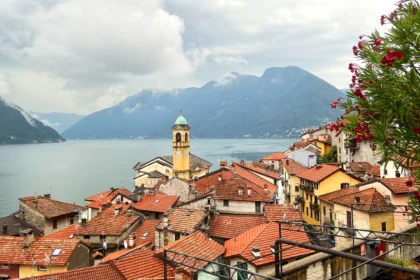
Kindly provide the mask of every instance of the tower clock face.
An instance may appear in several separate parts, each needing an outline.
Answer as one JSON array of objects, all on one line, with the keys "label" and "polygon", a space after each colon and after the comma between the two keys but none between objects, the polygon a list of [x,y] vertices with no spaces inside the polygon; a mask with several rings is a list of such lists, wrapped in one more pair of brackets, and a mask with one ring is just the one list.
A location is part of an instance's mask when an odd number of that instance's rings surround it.
[{"label": "tower clock face", "polygon": [[179,159],[181,156],[182,155],[180,151],[178,151],[177,150],[176,155]]}]

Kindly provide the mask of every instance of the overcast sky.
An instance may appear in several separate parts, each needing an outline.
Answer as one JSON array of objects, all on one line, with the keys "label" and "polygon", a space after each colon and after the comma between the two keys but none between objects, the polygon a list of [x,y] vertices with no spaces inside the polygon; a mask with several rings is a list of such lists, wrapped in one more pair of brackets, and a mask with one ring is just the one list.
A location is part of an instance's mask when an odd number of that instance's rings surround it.
[{"label": "overcast sky", "polygon": [[255,1],[227,0],[0,0],[0,95],[10,102],[16,103],[28,111],[88,113],[114,105],[144,88],[178,88],[202,85],[211,80],[220,80],[228,71],[260,76],[268,67],[295,65],[311,72],[339,88],[348,87],[350,76],[346,66],[353,60],[351,48],[358,40],[358,36],[380,28],[380,16],[393,10],[393,0],[273,0]]}]

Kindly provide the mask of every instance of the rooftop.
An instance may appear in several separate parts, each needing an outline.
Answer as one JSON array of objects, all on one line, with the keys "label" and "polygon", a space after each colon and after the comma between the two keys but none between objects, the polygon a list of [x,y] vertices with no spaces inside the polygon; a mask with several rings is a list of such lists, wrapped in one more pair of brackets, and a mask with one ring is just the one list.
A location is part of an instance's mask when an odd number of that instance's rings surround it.
[{"label": "rooftop", "polygon": [[80,225],[72,225],[68,227],[56,232],[46,236],[49,238],[56,239],[68,239],[75,238],[76,233],[77,234],[81,227]]},{"label": "rooftop", "polygon": [[380,177],[380,165],[375,165],[373,166],[372,166],[370,170],[369,169],[367,173],[375,176],[376,177]]},{"label": "rooftop", "polygon": [[341,169],[339,168],[341,167],[327,164],[317,164],[317,165],[311,168],[297,174],[297,177],[308,180],[314,182],[320,182],[330,176]]},{"label": "rooftop", "polygon": [[286,205],[268,204],[270,205],[265,205],[264,208],[265,217],[268,222],[271,221],[281,221],[285,220],[295,222],[299,222],[303,221],[303,219],[300,212],[299,211],[294,209],[293,206]]},{"label": "rooftop", "polygon": [[240,165],[234,164],[228,168],[233,171],[233,166],[234,168],[234,173],[243,178],[259,186],[260,188],[264,189],[266,186],[270,193],[272,193],[272,194],[277,191],[277,186],[262,178],[243,168]]},{"label": "rooftop", "polygon": [[160,221],[161,220],[144,220],[142,224],[137,227],[138,228],[134,230],[133,234],[137,235],[136,236],[136,241],[139,243],[144,243],[151,242],[152,247],[154,246],[155,242],[155,228]]},{"label": "rooftop", "polygon": [[116,195],[121,195],[125,197],[130,198],[131,193],[130,191],[122,187],[117,189],[111,188],[111,190],[103,192],[87,198],[85,198],[85,201],[91,202],[86,205],[86,206],[90,208],[100,209],[101,206],[111,202],[112,201],[118,196]]},{"label": "rooftop", "polygon": [[[365,212],[392,211],[396,208],[391,204],[385,205],[386,204],[384,196],[380,193],[374,188],[370,188],[372,189],[368,189],[336,198],[331,201],[334,203],[336,203],[350,207],[354,207],[352,208],[358,210]],[[354,199],[358,196],[360,205],[356,204]]]},{"label": "rooftop", "polygon": [[28,197],[25,197],[18,199],[23,203],[27,205],[49,219],[60,216],[70,214],[74,214],[78,212],[86,209],[85,207],[55,200],[42,196],[32,196]]},{"label": "rooftop", "polygon": [[228,239],[235,237],[249,229],[261,224],[265,223],[265,217],[261,215],[255,215],[225,214],[221,214],[215,216],[211,223],[210,228],[210,236],[219,238]]},{"label": "rooftop", "polygon": [[[204,221],[207,216],[206,212],[202,210],[194,209],[175,208],[168,212],[169,223],[168,230],[173,232],[186,233],[192,233],[197,230]],[[163,230],[163,220],[156,227],[156,229]]]},{"label": "rooftop", "polygon": [[11,214],[11,215],[3,217],[0,218],[0,226],[2,226],[6,225],[7,227],[7,234],[3,234],[3,229],[4,228],[0,229],[0,235],[20,236],[21,230],[28,229],[32,229],[35,235],[38,236],[42,235],[42,233],[16,216],[17,213],[16,213]]},{"label": "rooftop", "polygon": [[152,194],[154,195],[145,194],[140,201],[133,204],[134,208],[140,211],[156,212],[163,213],[167,212],[170,209],[176,204],[179,198],[179,196],[172,196],[159,193]]},{"label": "rooftop", "polygon": [[287,172],[290,175],[296,175],[306,170],[307,170],[307,168],[290,158],[280,160],[283,167]]},{"label": "rooftop", "polygon": [[132,248],[122,249],[119,250],[111,253],[109,253],[102,259],[102,263],[105,263],[111,260],[113,260],[118,259],[127,255],[137,250],[150,245],[150,242],[146,242],[135,246],[135,247]]},{"label": "rooftop", "polygon": [[379,181],[393,192],[397,194],[404,194],[412,192],[417,189],[414,187],[407,187],[406,182],[411,178],[405,177],[401,177],[397,178],[385,178],[379,179]]},{"label": "rooftop", "polygon": [[[141,170],[142,168],[150,163],[155,160],[167,165],[168,166],[172,167],[173,163],[173,156],[161,156],[146,162],[139,162],[134,166],[134,170]],[[201,166],[204,168],[209,168],[213,165],[211,163],[191,153],[190,154],[190,170],[194,171],[195,170],[197,166]]]},{"label": "rooftop", "polygon": [[279,160],[283,158],[286,158],[286,155],[282,152],[277,152],[279,153],[274,153],[269,155],[262,158],[260,159],[263,160]]},{"label": "rooftop", "polygon": [[347,188],[332,192],[319,196],[319,199],[327,202],[332,203],[334,199],[348,195],[354,193],[359,192],[359,188],[355,186],[351,186]]},{"label": "rooftop", "polygon": [[[257,267],[274,263],[275,262],[274,255],[271,251],[271,246],[279,237],[279,224],[275,222],[270,222],[266,224],[262,224],[248,230],[236,237],[225,242],[225,246],[226,250],[223,258],[230,258],[238,256],[250,262]],[[291,250],[285,250],[282,254],[283,260],[299,257],[303,257],[308,255],[314,253],[312,250],[296,247]],[[305,232],[298,231],[282,230],[282,238],[302,242],[309,242],[310,240]],[[252,254],[252,247],[258,247],[263,258],[256,259]],[[292,246],[284,244],[281,248],[283,250]],[[298,230],[300,227],[291,226],[292,229]]]},{"label": "rooftop", "polygon": [[353,172],[363,172],[365,173],[369,171],[372,167],[372,165],[368,162],[348,162],[349,169],[346,171]]},{"label": "rooftop", "polygon": [[244,168],[257,173],[276,179],[280,179],[280,174],[269,169],[267,168],[270,167],[266,165],[261,163],[253,162],[249,163],[243,162],[239,163],[234,163],[240,165]]},{"label": "rooftop", "polygon": [[175,125],[186,125],[188,124],[186,119],[185,118],[181,113],[176,120],[175,123]]},{"label": "rooftop", "polygon": [[[98,235],[115,236],[119,236],[130,226],[137,221],[141,217],[137,216],[127,216],[126,213],[127,209],[132,205],[120,204],[116,204],[104,209],[102,213],[98,214],[94,217],[83,227],[79,231],[77,235]],[[116,216],[114,212],[116,207],[118,207],[120,212]]]}]

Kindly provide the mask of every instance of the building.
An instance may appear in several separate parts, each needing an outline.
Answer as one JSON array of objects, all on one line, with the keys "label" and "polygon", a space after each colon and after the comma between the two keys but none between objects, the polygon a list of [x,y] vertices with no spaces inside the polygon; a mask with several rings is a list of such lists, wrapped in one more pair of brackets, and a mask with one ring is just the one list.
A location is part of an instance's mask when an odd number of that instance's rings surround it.
[{"label": "building", "polygon": [[290,151],[286,152],[287,158],[288,158],[293,160],[298,163],[307,168],[310,168],[317,164],[317,155],[313,152],[308,151],[304,149],[298,149],[300,150]]},{"label": "building", "polygon": [[155,246],[155,230],[156,226],[160,223],[160,220],[144,220],[134,231],[132,234],[136,237],[136,241],[141,244],[150,243],[150,247],[153,251],[154,250]]},{"label": "building", "polygon": [[285,153],[297,151],[302,149],[312,153],[318,156],[321,156],[321,148],[314,144],[314,143],[307,141],[300,141],[293,143],[290,147],[289,145],[289,150]]},{"label": "building", "polygon": [[286,158],[281,160],[280,164],[281,184],[281,190],[282,188],[285,195],[284,205],[291,205],[296,202],[297,197],[300,196],[300,180],[296,175],[308,169],[290,158]]},{"label": "building", "polygon": [[130,240],[132,240],[130,245],[127,244],[127,248],[122,249],[108,254],[102,259],[101,263],[106,263],[112,260],[116,260],[121,259],[132,253],[133,253],[143,248],[147,248],[150,246],[150,242],[147,242],[139,244],[136,243],[136,239],[131,238]]},{"label": "building", "polygon": [[220,244],[224,244],[226,240],[233,238],[246,231],[258,225],[266,223],[265,217],[261,215],[253,215],[245,214],[247,215],[239,214],[221,214],[215,216],[212,220],[210,226],[210,231],[209,236],[214,240]]},{"label": "building", "polygon": [[346,153],[347,157],[346,162],[367,162],[374,165],[379,162],[382,158],[382,156],[377,150],[375,151],[372,150],[372,145],[371,141],[367,140],[363,140],[362,142],[358,142],[355,136],[350,136],[345,139],[344,147],[349,151]]},{"label": "building", "polygon": [[[105,208],[94,217],[86,224],[80,228],[76,235],[78,239],[90,244],[95,248],[104,248],[105,250],[112,251],[119,248],[119,247],[128,236],[130,234],[137,228],[144,218],[136,215],[130,204],[121,203]],[[104,243],[107,244],[105,249]]]},{"label": "building", "polygon": [[404,228],[412,222],[410,216],[400,212],[402,212],[406,209],[404,206],[408,206],[408,203],[413,192],[418,189],[415,187],[408,187],[405,182],[410,178],[406,177],[401,177],[399,178],[389,178],[377,179],[373,181],[367,182],[359,185],[359,190],[365,190],[373,188],[375,189],[385,197],[389,197],[392,204],[396,206],[402,206],[397,209],[394,213],[394,223],[395,229],[400,229]]},{"label": "building", "polygon": [[387,162],[383,161],[379,161],[380,167],[380,177],[383,178],[390,178],[409,177],[411,174],[413,169],[420,167],[420,164],[417,162],[413,162],[409,163],[409,161],[405,158],[400,158],[397,156],[393,156],[392,160]]},{"label": "building", "polygon": [[302,172],[297,175],[300,180],[301,196],[297,199],[301,202],[300,210],[305,221],[310,224],[320,224],[320,210],[318,197],[325,194],[349,187],[349,186],[362,182],[362,180],[350,174],[345,173],[343,169],[338,166],[326,164],[318,164],[312,168]]},{"label": "building", "polygon": [[155,239],[155,247],[158,249],[163,247],[186,236],[191,234],[197,231],[207,230],[209,221],[208,212],[197,209],[193,209],[175,208],[170,210],[160,223],[156,226]]},{"label": "building", "polygon": [[140,197],[140,201],[134,203],[133,206],[136,211],[144,215],[146,219],[163,219],[163,214],[176,205],[179,199],[179,196],[175,196],[167,195],[157,192],[150,192],[147,194],[145,194]]},{"label": "building", "polygon": [[196,198],[196,195],[194,193],[194,189],[188,182],[188,181],[181,179],[175,177],[160,185],[156,188],[158,191],[168,195],[177,196],[179,196],[179,201],[182,202],[187,202],[191,200]]},{"label": "building", "polygon": [[[206,260],[220,262],[223,254],[225,250],[223,246],[212,240],[207,237],[201,232],[198,231],[190,235],[184,237],[156,251],[155,254],[162,259],[163,257],[163,250],[165,249],[189,255]],[[192,277],[196,270],[187,266],[179,265],[187,274],[191,279],[218,279],[218,277],[213,277],[202,271],[198,271],[197,278]],[[198,261],[193,263],[187,262],[188,264],[201,269],[206,270],[209,263],[204,261]],[[176,256],[171,252],[167,252],[169,258],[178,261],[182,261],[185,257],[181,255]],[[218,270],[217,264],[212,264],[210,271]]]},{"label": "building", "polygon": [[134,170],[136,173],[136,177],[134,178],[136,186],[142,186],[151,187],[156,184],[156,180],[163,177],[170,178],[176,177],[187,180],[200,177],[208,173],[212,164],[190,153],[190,127],[182,114],[177,119],[172,128],[172,134],[173,152],[172,156],[161,156],[147,162],[139,162],[134,166]]},{"label": "building", "polygon": [[[276,249],[272,246],[279,237],[279,224],[275,222],[259,225],[246,231],[234,238],[227,241],[224,246],[225,250],[223,257],[226,264],[250,271],[265,275],[274,275],[275,267],[275,257],[273,253]],[[282,264],[284,265],[309,255],[314,251],[302,248],[298,249],[286,250],[282,251]],[[293,240],[304,243],[310,241],[306,233],[298,231],[291,231],[282,229],[282,238]],[[233,279],[248,279],[247,272],[239,272],[233,275]],[[288,246],[283,244],[282,249]],[[292,229],[297,229],[297,227],[292,227]]]},{"label": "building", "polygon": [[19,218],[19,212],[17,212],[10,215],[3,217],[0,218],[0,224],[2,228],[0,232],[0,237],[1,235],[16,236],[21,236],[23,231],[28,229],[32,230],[35,236],[41,236],[42,232],[38,230],[34,227],[26,223],[26,222]]},{"label": "building", "polygon": [[60,230],[76,223],[82,213],[86,208],[82,206],[63,202],[51,199],[49,195],[41,196],[24,197],[19,199],[19,218],[27,224],[33,227],[45,235],[47,235]]},{"label": "building", "polygon": [[303,222],[303,219],[301,214],[298,209],[295,208],[295,206],[285,205],[279,205],[274,204],[270,205],[266,205],[264,208],[264,214],[266,222],[275,221],[282,221],[299,222]]},{"label": "building", "polygon": [[97,212],[102,210],[102,208],[121,203],[129,202],[130,204],[133,199],[133,193],[123,187],[119,188],[115,188],[111,187],[110,189],[104,192],[99,193],[84,199],[89,203],[85,206],[88,207],[88,212],[87,219],[89,220],[96,216]]},{"label": "building", "polygon": [[308,141],[314,139],[315,139],[319,136],[328,135],[331,133],[328,128],[328,125],[323,125],[325,126],[320,126],[316,128],[307,129],[305,130],[301,133],[301,137],[302,141]]},{"label": "building", "polygon": [[346,172],[363,179],[366,180],[369,178],[368,174],[367,174],[371,169],[373,166],[368,162],[348,162],[348,163],[344,165]]},{"label": "building", "polygon": [[253,162],[249,163],[242,160],[238,163],[233,163],[232,166],[239,165],[243,168],[249,171],[259,177],[277,186],[279,185],[280,177],[280,173],[270,170],[269,165],[264,164],[256,162]]},{"label": "building", "polygon": [[279,152],[278,153],[274,153],[264,157],[260,159],[260,163],[261,162],[271,167],[272,170],[278,170],[279,168],[279,164],[280,160],[286,157],[285,153]]},{"label": "building", "polygon": [[328,135],[324,135],[322,136],[318,136],[317,138],[309,140],[310,143],[320,148],[320,156],[323,156],[329,153],[331,153],[330,152],[332,148],[331,141],[331,137]]},{"label": "building", "polygon": [[20,278],[41,275],[48,275],[51,273],[61,272],[90,266],[93,263],[91,255],[90,247],[81,241],[74,239],[54,239],[46,237],[36,238],[33,234],[31,230],[25,232],[24,237],[6,236],[0,236],[0,260],[1,266],[0,273],[5,279]]}]

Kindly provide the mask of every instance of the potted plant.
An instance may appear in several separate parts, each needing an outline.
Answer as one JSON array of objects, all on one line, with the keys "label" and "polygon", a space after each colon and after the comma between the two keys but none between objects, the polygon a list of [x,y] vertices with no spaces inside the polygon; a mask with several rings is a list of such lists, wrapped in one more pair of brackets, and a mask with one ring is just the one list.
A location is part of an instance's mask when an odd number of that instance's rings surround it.
[{"label": "potted plant", "polygon": [[[392,278],[398,280],[405,280],[416,279],[414,276],[409,273],[400,271],[392,270]],[[416,267],[414,263],[410,261],[404,261],[397,258],[388,258],[388,262],[393,264],[398,265],[405,267],[415,268]]]}]

